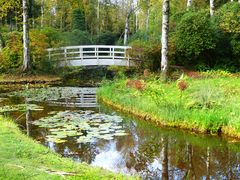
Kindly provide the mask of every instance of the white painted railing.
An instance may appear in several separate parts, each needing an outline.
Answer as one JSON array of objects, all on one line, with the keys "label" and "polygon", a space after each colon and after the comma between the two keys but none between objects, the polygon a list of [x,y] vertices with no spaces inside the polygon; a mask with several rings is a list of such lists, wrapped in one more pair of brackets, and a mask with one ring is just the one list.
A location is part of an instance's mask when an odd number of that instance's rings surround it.
[{"label": "white painted railing", "polygon": [[118,46],[96,45],[89,45],[87,46],[70,46],[58,48],[53,48],[47,49],[48,53],[48,57],[50,61],[58,62],[57,63],[57,65],[61,67],[68,66],[85,66],[106,65],[127,66],[134,66],[134,63],[128,54],[128,50],[132,48],[128,46]]}]

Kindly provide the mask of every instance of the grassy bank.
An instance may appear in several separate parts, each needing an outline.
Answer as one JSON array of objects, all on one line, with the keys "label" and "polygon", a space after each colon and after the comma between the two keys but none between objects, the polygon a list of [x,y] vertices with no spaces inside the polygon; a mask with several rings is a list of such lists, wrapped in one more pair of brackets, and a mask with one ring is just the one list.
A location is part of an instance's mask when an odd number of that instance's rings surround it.
[{"label": "grassy bank", "polygon": [[12,122],[1,117],[0,118],[0,179],[8,180],[17,179],[82,179],[126,179],[131,177],[125,177],[121,175],[117,175],[104,170],[99,168],[90,167],[89,165],[85,164],[76,163],[69,159],[63,158],[59,155],[50,151],[49,149],[35,142],[31,139],[21,133],[17,126]]},{"label": "grassy bank", "polygon": [[61,82],[61,78],[57,76],[49,75],[24,75],[26,76],[18,75],[11,75],[8,74],[4,75],[0,75],[0,83],[1,85],[10,84],[28,84],[26,83],[33,84],[39,83],[48,84],[56,84],[60,82]]},{"label": "grassy bank", "polygon": [[143,80],[129,80],[125,79],[117,80],[114,82],[105,83],[99,90],[98,94],[100,98],[107,104],[125,112],[130,113],[140,118],[148,121],[152,121],[159,125],[166,126],[175,127],[206,133],[219,133],[234,137],[240,138],[240,78],[229,75],[222,77],[187,78],[177,82],[163,83],[155,78],[154,76]]}]

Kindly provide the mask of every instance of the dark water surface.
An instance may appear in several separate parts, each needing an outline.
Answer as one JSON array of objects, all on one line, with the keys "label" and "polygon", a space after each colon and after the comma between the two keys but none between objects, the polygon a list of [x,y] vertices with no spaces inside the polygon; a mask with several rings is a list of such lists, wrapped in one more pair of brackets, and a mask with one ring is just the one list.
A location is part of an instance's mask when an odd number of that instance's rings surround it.
[{"label": "dark water surface", "polygon": [[[77,93],[75,97],[66,98],[66,97],[54,102],[46,99],[33,103],[43,107],[43,110],[35,111],[28,110],[27,112],[22,111],[8,112],[3,112],[14,117],[21,128],[28,135],[65,157],[72,157],[75,161],[86,162],[92,165],[105,168],[115,172],[120,172],[128,174],[138,174],[144,179],[161,179],[165,178],[172,179],[240,179],[240,143],[234,141],[228,142],[220,137],[190,134],[182,131],[155,127],[155,126],[118,113],[100,104],[97,104],[94,98],[94,93],[90,90],[90,95],[82,96]],[[41,127],[33,123],[42,118],[49,116],[54,113],[63,112],[81,112],[79,113],[90,112],[86,114],[89,119],[93,116],[101,117],[105,115],[109,115],[110,120],[106,122],[100,121],[94,124],[95,130],[101,126],[101,123],[111,124],[111,117],[118,119],[116,127],[120,131],[126,133],[119,136],[113,134],[104,138],[99,137],[91,139],[89,142],[81,142],[76,140],[79,136],[65,137],[66,142],[58,143],[53,141],[49,141],[47,137],[51,132],[51,128]],[[26,98],[14,96],[1,99],[0,106],[26,103]],[[91,130],[84,130],[82,137],[86,136],[92,132]],[[108,133],[113,133],[114,126]],[[76,92],[76,87],[71,96]]]}]

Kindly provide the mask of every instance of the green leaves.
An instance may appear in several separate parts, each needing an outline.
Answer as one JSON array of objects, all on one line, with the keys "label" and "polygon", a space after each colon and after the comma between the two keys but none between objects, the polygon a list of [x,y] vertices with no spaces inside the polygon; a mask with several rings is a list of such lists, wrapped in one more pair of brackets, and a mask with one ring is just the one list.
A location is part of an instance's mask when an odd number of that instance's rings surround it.
[{"label": "green leaves", "polygon": [[83,143],[94,142],[96,138],[101,139],[108,140],[112,140],[116,136],[124,136],[129,135],[125,131],[122,125],[122,119],[118,116],[114,116],[103,114],[98,114],[93,111],[65,111],[56,113],[57,112],[49,113],[53,116],[46,117],[32,123],[40,127],[49,129],[49,134],[47,137],[46,135],[47,141],[51,141],[57,143],[65,143],[68,137],[75,137],[75,140],[79,143]]},{"label": "green leaves", "polygon": [[199,56],[202,53],[207,50],[209,50],[215,48],[216,44],[216,40],[214,35],[215,27],[211,24],[208,12],[204,11],[194,12],[195,11],[190,11],[185,14],[182,17],[178,25],[175,33],[176,43],[177,50],[181,52],[182,54],[183,55],[191,59],[192,59],[192,56],[195,57]]}]

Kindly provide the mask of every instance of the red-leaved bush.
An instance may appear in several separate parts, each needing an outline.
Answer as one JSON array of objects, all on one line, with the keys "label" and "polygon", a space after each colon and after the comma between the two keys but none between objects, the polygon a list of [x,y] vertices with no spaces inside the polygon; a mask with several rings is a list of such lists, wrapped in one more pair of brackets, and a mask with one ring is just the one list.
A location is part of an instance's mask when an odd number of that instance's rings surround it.
[{"label": "red-leaved bush", "polygon": [[130,88],[134,88],[140,91],[144,90],[145,84],[140,80],[127,80],[126,85],[126,87]]}]

